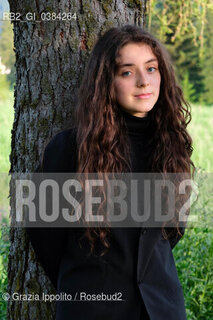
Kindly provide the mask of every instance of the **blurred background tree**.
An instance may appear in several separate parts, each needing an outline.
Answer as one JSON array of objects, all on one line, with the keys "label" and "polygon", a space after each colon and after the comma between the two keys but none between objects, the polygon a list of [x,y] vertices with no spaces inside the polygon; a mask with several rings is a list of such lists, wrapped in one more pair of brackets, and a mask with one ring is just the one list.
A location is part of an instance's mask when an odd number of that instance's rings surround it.
[{"label": "blurred background tree", "polygon": [[183,89],[185,96],[190,102],[195,103],[213,104],[213,72],[212,68],[213,62],[213,0],[188,0],[184,1],[180,0],[149,0],[148,11],[147,28],[150,31],[165,44],[171,56],[176,68],[177,77]]},{"label": "blurred background tree", "polygon": [[202,71],[204,87],[205,91],[201,94],[202,98],[201,100],[205,103],[209,104],[213,104],[213,10],[211,10],[207,12],[207,23],[205,35],[205,48],[202,63]]}]

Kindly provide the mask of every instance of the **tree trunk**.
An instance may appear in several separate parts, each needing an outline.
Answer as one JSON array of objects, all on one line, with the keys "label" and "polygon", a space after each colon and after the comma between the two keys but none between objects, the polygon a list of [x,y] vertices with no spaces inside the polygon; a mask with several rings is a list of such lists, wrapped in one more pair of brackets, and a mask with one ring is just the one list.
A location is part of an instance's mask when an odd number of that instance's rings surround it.
[{"label": "tree trunk", "polygon": [[[72,113],[76,103],[76,95],[89,54],[98,35],[111,27],[126,24],[144,25],[146,1],[132,0],[104,0],[100,1],[94,0],[90,1],[86,0],[48,0],[33,1],[25,0],[9,0],[11,12],[21,13],[23,21],[27,12],[36,13],[36,19],[41,21],[14,22],[14,43],[16,55],[16,81],[14,106],[15,110],[15,118],[12,133],[11,172],[32,172],[38,163],[45,145],[50,138],[59,131],[71,125]],[[18,228],[11,228],[10,235],[11,244],[8,269],[8,292],[11,296],[15,292],[22,294],[32,293],[37,294],[55,292],[49,280],[45,275],[42,268],[36,259],[34,252],[29,242],[24,229]],[[25,319],[55,319],[55,304],[38,301],[31,302],[27,301],[17,301],[9,299],[8,304],[8,320]],[[44,16],[41,20],[38,15],[44,12],[60,14],[68,20],[61,21],[57,20],[45,21]],[[10,196],[11,208],[11,219],[14,220],[15,209],[14,192],[11,182]],[[69,12],[70,16],[65,15]]]}]

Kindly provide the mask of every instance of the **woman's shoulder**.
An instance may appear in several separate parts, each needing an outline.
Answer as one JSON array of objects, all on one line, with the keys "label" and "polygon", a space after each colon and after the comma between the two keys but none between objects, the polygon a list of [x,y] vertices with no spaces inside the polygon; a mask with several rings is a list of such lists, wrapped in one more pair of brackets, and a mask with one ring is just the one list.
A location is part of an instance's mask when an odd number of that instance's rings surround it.
[{"label": "woman's shoulder", "polygon": [[77,152],[76,137],[77,132],[76,128],[71,128],[69,129],[63,130],[54,135],[51,139],[47,144],[44,150],[41,162],[41,168],[43,172],[74,172],[76,163]]},{"label": "woman's shoulder", "polygon": [[63,148],[63,147],[65,148],[69,146],[70,145],[74,145],[76,141],[76,135],[77,131],[76,128],[71,128],[69,129],[63,130],[54,135],[47,144],[45,149],[56,148],[54,147]]}]

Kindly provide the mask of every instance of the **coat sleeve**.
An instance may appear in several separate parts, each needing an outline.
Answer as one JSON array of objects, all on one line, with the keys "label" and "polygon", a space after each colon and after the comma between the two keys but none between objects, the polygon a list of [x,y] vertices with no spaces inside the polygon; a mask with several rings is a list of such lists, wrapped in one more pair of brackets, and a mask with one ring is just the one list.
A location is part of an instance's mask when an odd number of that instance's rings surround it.
[{"label": "coat sleeve", "polygon": [[[64,251],[66,246],[66,236],[69,228],[55,227],[27,227],[26,230],[38,260],[42,266],[47,275],[56,289],[57,289],[57,281],[60,262]],[[36,169],[36,172],[52,173],[53,172],[65,172],[66,166],[69,159],[66,159],[67,145],[67,140],[68,132],[63,132],[56,135],[49,143],[45,149],[44,153],[43,158],[39,165]]]}]

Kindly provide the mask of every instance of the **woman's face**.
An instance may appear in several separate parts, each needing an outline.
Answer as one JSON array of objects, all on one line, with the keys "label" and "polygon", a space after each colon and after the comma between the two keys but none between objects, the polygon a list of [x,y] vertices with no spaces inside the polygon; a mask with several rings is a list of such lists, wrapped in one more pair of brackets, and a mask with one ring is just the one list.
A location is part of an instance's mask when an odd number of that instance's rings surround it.
[{"label": "woman's face", "polygon": [[148,45],[141,43],[129,43],[122,48],[119,52],[117,73],[115,75],[115,92],[117,101],[122,108],[133,115],[139,117],[145,117],[149,111],[153,108],[158,99],[160,91],[161,76],[158,67],[158,62],[156,57]]}]

